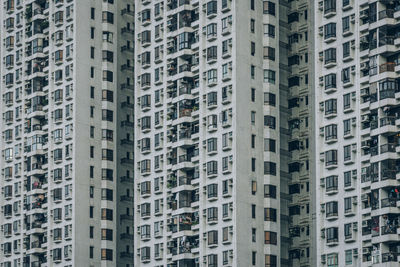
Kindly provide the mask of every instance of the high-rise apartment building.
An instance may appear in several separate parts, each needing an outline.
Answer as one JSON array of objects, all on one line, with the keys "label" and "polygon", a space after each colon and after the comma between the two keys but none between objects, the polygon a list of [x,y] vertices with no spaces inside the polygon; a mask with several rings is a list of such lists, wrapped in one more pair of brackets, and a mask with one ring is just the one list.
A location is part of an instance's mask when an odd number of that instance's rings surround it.
[{"label": "high-rise apartment building", "polygon": [[0,144],[1,153],[0,238],[0,267],[77,266],[133,266],[133,85],[134,8],[133,1],[123,0],[92,1],[88,0],[5,0],[0,3],[1,53],[1,100],[0,107],[2,118],[0,125],[2,136]]},{"label": "high-rise apartment building", "polygon": [[6,0],[0,3],[1,52],[1,140],[0,267],[79,266],[165,266],[171,267],[196,266],[316,266],[314,214],[315,206],[314,152],[314,74],[313,1],[209,0],[102,0]]},{"label": "high-rise apartment building", "polygon": [[349,0],[345,1],[325,0],[315,2],[315,83],[316,107],[315,112],[317,149],[315,154],[317,185],[316,193],[317,205],[316,209],[318,266],[399,266],[400,242],[398,236],[399,231],[400,147],[400,101],[400,1],[361,1]]},{"label": "high-rise apartment building", "polygon": [[135,124],[135,193],[134,197],[135,253],[135,266],[188,266],[313,266],[312,256],[315,252],[312,231],[313,207],[311,195],[313,188],[311,152],[313,145],[313,78],[312,1],[206,0],[173,0],[163,1],[137,0],[135,4]]}]

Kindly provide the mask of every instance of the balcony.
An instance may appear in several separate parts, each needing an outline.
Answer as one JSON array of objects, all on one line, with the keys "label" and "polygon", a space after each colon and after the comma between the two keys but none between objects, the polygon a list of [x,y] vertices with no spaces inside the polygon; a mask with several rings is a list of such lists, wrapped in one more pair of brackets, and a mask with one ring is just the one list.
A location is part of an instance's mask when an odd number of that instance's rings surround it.
[{"label": "balcony", "polygon": [[134,216],[132,215],[126,214],[122,214],[121,216],[120,214],[120,219],[121,221],[125,220],[132,221],[134,220]]},{"label": "balcony", "polygon": [[134,48],[133,47],[129,47],[125,45],[126,46],[121,46],[121,52],[127,52],[134,53]]},{"label": "balcony", "polygon": [[128,84],[121,84],[120,86],[121,90],[132,90],[133,92],[134,88],[134,85]]},{"label": "balcony", "polygon": [[134,258],[134,254],[129,252],[121,252],[120,255],[121,258],[132,259]]},{"label": "balcony", "polygon": [[123,233],[121,234],[120,235],[120,239],[123,240],[133,240],[134,238],[135,237],[131,234],[127,233]]},{"label": "balcony", "polygon": [[386,62],[388,63],[381,64],[379,67],[379,73],[391,72],[395,72],[395,63],[393,62]]},{"label": "balcony", "polygon": [[126,121],[121,121],[121,127],[126,127],[124,126],[128,127],[132,127],[133,128],[134,127],[134,123],[130,121],[124,120]]},{"label": "balcony", "polygon": [[122,65],[121,66],[121,71],[127,71],[134,72],[134,67],[132,66],[127,65],[129,64],[124,64]]},{"label": "balcony", "polygon": [[378,14],[378,20],[386,19],[387,18],[392,18],[393,20],[394,16],[394,12],[396,12],[392,9],[385,9],[387,10],[380,11]]},{"label": "balcony", "polygon": [[397,207],[397,200],[394,198],[386,198],[381,200],[381,208],[392,207]]},{"label": "balcony", "polygon": [[125,195],[120,197],[120,201],[125,202],[133,202],[133,197],[131,196]]},{"label": "balcony", "polygon": [[120,177],[120,182],[125,183],[123,182],[128,183],[134,183],[134,178],[132,177],[127,176],[124,176]]},{"label": "balcony", "polygon": [[129,34],[133,34],[134,36],[134,30],[127,27],[123,27],[121,30],[121,34],[125,34],[125,33]]},{"label": "balcony", "polygon": [[128,164],[133,165],[134,164],[134,160],[129,158],[125,158],[127,157],[121,159],[121,164]]},{"label": "balcony", "polygon": [[125,101],[121,103],[121,108],[127,108],[134,109],[134,105],[135,104]]},{"label": "balcony", "polygon": [[389,252],[385,253],[382,253],[381,257],[382,259],[382,263],[391,262],[397,262],[398,260],[398,253],[394,252]]}]

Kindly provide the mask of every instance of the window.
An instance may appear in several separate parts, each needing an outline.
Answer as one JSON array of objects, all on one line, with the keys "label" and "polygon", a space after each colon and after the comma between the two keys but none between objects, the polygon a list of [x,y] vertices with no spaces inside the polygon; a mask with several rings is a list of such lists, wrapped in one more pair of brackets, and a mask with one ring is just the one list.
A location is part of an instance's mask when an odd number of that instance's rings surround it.
[{"label": "window", "polygon": [[102,149],[102,159],[104,160],[113,161],[113,150],[109,149]]},{"label": "window", "polygon": [[352,211],[352,197],[347,197],[345,198],[344,199],[344,212],[347,213],[351,211]]},{"label": "window", "polygon": [[113,122],[113,112],[114,111],[110,110],[103,109],[102,112],[102,120],[105,121]]},{"label": "window", "polygon": [[327,39],[336,37],[336,23],[329,23],[325,25],[324,26],[324,39]]},{"label": "window", "polygon": [[256,20],[252,19],[250,21],[250,29],[251,33],[255,33],[255,21]]},{"label": "window", "polygon": [[343,43],[343,58],[346,58],[350,56],[350,41],[348,42]]},{"label": "window", "polygon": [[217,13],[217,1],[209,1],[206,6],[207,8],[207,16],[212,15]]},{"label": "window", "polygon": [[101,210],[101,218],[102,220],[106,220],[113,221],[113,210],[104,208],[102,209]]},{"label": "window", "polygon": [[264,185],[264,197],[267,198],[274,198],[275,200],[276,196],[276,186],[272,185]]},{"label": "window", "polygon": [[326,228],[327,243],[336,242],[338,242],[338,227],[337,227]]},{"label": "window", "polygon": [[101,198],[102,200],[113,201],[113,190],[109,189],[101,189]]},{"label": "window", "polygon": [[210,254],[212,255],[208,255],[208,266],[206,267],[217,267],[218,265],[218,256],[215,254]]},{"label": "window", "polygon": [[325,152],[325,166],[328,166],[337,165],[337,150],[330,150]]},{"label": "window", "polygon": [[253,79],[255,79],[255,66],[253,65],[250,66],[250,72],[252,80]]},{"label": "window", "polygon": [[276,98],[275,94],[267,92],[264,92],[264,103],[265,105],[276,106]]},{"label": "window", "polygon": [[337,99],[328,99],[330,100],[326,100],[325,103],[324,109],[325,111],[325,115],[337,114]]},{"label": "window", "polygon": [[270,70],[264,70],[264,82],[267,83],[275,84],[275,79],[276,81],[275,75],[276,77],[275,72],[276,71]]},{"label": "window", "polygon": [[344,161],[348,161],[351,160],[351,145],[346,145],[348,146],[344,146],[343,154],[344,156]]},{"label": "window", "polygon": [[328,267],[338,267],[338,254],[336,253],[332,253],[327,255],[327,263]]},{"label": "window", "polygon": [[276,255],[272,255],[268,254],[266,255],[265,256],[265,267],[277,267],[277,257]]},{"label": "window", "polygon": [[218,195],[218,184],[211,184],[207,186],[207,197],[210,198],[217,197]]},{"label": "window", "polygon": [[324,14],[329,14],[327,13],[335,12],[336,10],[336,0],[324,0]]},{"label": "window", "polygon": [[336,201],[330,201],[332,202],[328,202],[324,205],[326,205],[326,218],[328,218],[334,216],[338,216],[338,202]]},{"label": "window", "polygon": [[256,252],[254,251],[252,251],[252,265],[255,266],[256,264]]},{"label": "window", "polygon": [[275,162],[265,161],[264,162],[264,174],[267,175],[276,175],[276,164]]},{"label": "window", "polygon": [[251,56],[255,56],[255,54],[256,46],[254,42],[251,42]]},{"label": "window", "polygon": [[325,136],[325,141],[334,140],[332,139],[337,139],[337,126],[336,124],[333,124],[325,126],[324,134]]},{"label": "window", "polygon": [[101,229],[101,240],[113,241],[113,230],[111,229]]},{"label": "window", "polygon": [[256,166],[256,159],[255,158],[251,158],[251,168],[252,172],[255,172]]},{"label": "window", "polygon": [[263,49],[263,57],[264,59],[268,59],[274,61],[275,61],[275,48],[267,46],[264,46]]},{"label": "window", "polygon": [[255,125],[256,116],[256,112],[255,111],[251,111],[251,124],[254,125]]},{"label": "window", "polygon": [[256,181],[252,181],[251,184],[251,191],[252,195],[255,195],[257,191],[257,182]]},{"label": "window", "polygon": [[277,216],[277,214],[276,209],[272,208],[264,208],[264,221],[269,221],[276,222]]},{"label": "window", "polygon": [[329,48],[324,51],[324,63],[327,64],[332,63],[336,63],[336,48]]},{"label": "window", "polygon": [[350,81],[350,69],[349,67],[344,69],[343,69],[341,73],[342,75],[342,82],[345,83],[351,82]]},{"label": "window", "polygon": [[[345,264],[347,265],[351,265],[353,264],[352,260],[353,256],[352,253],[352,249],[348,250],[346,250],[345,253]],[[344,0],[343,2],[345,2]]]},{"label": "window", "polygon": [[252,204],[251,207],[251,216],[254,220],[256,217],[256,205]]},{"label": "window", "polygon": [[103,260],[112,261],[113,259],[113,250],[111,249],[101,249],[101,260]]},{"label": "window", "polygon": [[210,231],[207,233],[207,237],[208,245],[214,245],[218,244],[218,231],[214,230],[215,231]]},{"label": "window", "polygon": [[338,186],[338,176],[334,175],[332,175],[327,177],[326,176],[325,182],[326,186],[326,190],[327,192],[335,190],[337,190]]},{"label": "window", "polygon": [[114,22],[114,14],[112,12],[104,11],[103,10],[102,17],[102,22],[104,23],[108,23],[113,24]]},{"label": "window", "polygon": [[251,10],[255,10],[255,0],[250,0],[250,6]]},{"label": "window", "polygon": [[276,16],[275,15],[275,3],[274,3],[270,1],[264,1],[263,4],[263,14],[268,14]]},{"label": "window", "polygon": [[276,121],[275,117],[269,115],[265,115],[264,118],[264,126],[266,126],[272,129],[275,129],[276,127]]},{"label": "window", "polygon": [[112,51],[104,50],[102,52],[102,60],[106,62],[111,62],[112,64],[113,60],[113,53]]},{"label": "window", "polygon": [[268,231],[264,231],[264,244],[268,244],[277,245],[277,233],[275,232]]},{"label": "window", "polygon": [[91,19],[94,20],[95,18],[95,8],[92,7],[91,10]]},{"label": "window", "polygon": [[95,187],[91,186],[89,188],[89,194],[90,198],[93,198],[94,196],[94,188]]},{"label": "window", "polygon": [[347,17],[343,17],[342,20],[342,32],[345,33],[349,31],[350,31],[350,16],[345,16]]},{"label": "window", "polygon": [[267,152],[276,152],[276,140],[267,138],[264,138],[264,151]]},{"label": "window", "polygon": [[264,24],[264,35],[266,35],[270,37],[275,38],[275,26],[270,24]]},{"label": "window", "polygon": [[351,119],[346,119],[348,120],[344,120],[343,123],[343,129],[344,133],[343,131],[344,136],[349,135],[351,132]]},{"label": "window", "polygon": [[104,70],[103,73],[103,81],[112,82],[113,82],[113,72],[108,70]]},{"label": "window", "polygon": [[348,187],[351,186],[351,171],[348,171],[344,172],[344,187]]},{"label": "window", "polygon": [[251,148],[255,148],[256,139],[256,135],[251,135]]}]

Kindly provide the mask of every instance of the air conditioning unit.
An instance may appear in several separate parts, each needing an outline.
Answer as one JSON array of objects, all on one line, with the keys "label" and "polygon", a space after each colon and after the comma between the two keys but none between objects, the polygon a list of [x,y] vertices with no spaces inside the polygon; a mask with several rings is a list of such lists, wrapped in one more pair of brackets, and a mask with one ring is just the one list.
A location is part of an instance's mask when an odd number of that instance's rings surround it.
[{"label": "air conditioning unit", "polygon": [[361,63],[360,64],[360,69],[362,70],[366,70],[367,69],[369,64],[367,63],[369,62],[363,62]]},{"label": "air conditioning unit", "polygon": [[321,187],[325,187],[325,178],[320,178],[320,185]]},{"label": "air conditioning unit", "polygon": [[358,250],[359,249],[355,248],[353,250],[353,256],[357,257],[358,255]]},{"label": "air conditioning unit", "polygon": [[325,204],[321,204],[321,210],[320,208],[321,213],[325,213]]},{"label": "air conditioning unit", "polygon": [[356,170],[352,170],[352,178],[357,178],[357,170],[355,169]]},{"label": "air conditioning unit", "polygon": [[355,23],[355,14],[351,14],[351,15],[350,19],[351,23]]},{"label": "air conditioning unit", "polygon": [[[367,201],[368,199],[368,195],[366,194],[362,194],[361,197],[361,201]],[[363,225],[364,227],[364,222],[368,222],[367,221],[363,221]]]},{"label": "air conditioning unit", "polygon": [[320,136],[324,136],[324,127],[320,127],[320,132],[319,130]]},{"label": "air conditioning unit", "polygon": [[366,220],[362,221],[362,227],[368,227],[368,222],[369,221]]},{"label": "air conditioning unit", "polygon": [[321,76],[319,78],[319,85],[322,85],[320,86],[324,85],[324,78],[325,77]]},{"label": "air conditioning unit", "polygon": [[326,262],[326,255],[324,254],[322,255],[321,256],[321,264],[325,264]]},{"label": "air conditioning unit", "polygon": [[320,111],[324,111],[324,102],[320,102],[319,105],[319,107]]},{"label": "air conditioning unit", "polygon": [[361,19],[366,18],[368,17],[369,13],[368,9],[367,9],[360,11],[360,17]]},{"label": "air conditioning unit", "polygon": [[362,115],[361,118],[361,122],[368,122],[369,120],[369,115]]},{"label": "air conditioning unit", "polygon": [[357,196],[353,196],[352,201],[353,205],[357,205],[358,203],[358,201]]},{"label": "air conditioning unit", "polygon": [[365,88],[360,90],[360,95],[361,97],[368,96],[369,96],[369,88]]},{"label": "air conditioning unit", "polygon": [[356,68],[356,66],[354,65],[352,66],[351,67],[351,73],[354,74],[355,74]]},{"label": "air conditioning unit", "polygon": [[358,231],[358,223],[356,222],[354,222],[352,226],[353,226],[353,231]]},{"label": "air conditioning unit", "polygon": [[318,33],[320,33],[318,34],[322,36],[324,32],[323,26],[322,26],[320,27],[319,28]]},{"label": "air conditioning unit", "polygon": [[319,1],[318,3],[318,7],[320,11],[322,11],[324,7],[324,5],[323,1]]},{"label": "air conditioning unit", "polygon": [[322,152],[320,154],[320,161],[324,161],[325,154],[326,153]]},{"label": "air conditioning unit", "polygon": [[370,252],[369,248],[363,248],[362,250],[363,254],[368,254]]},{"label": "air conditioning unit", "polygon": [[368,43],[368,36],[362,36],[360,39],[360,43]]},{"label": "air conditioning unit", "polygon": [[325,229],[321,229],[321,238],[323,238],[324,240],[325,236]]}]

